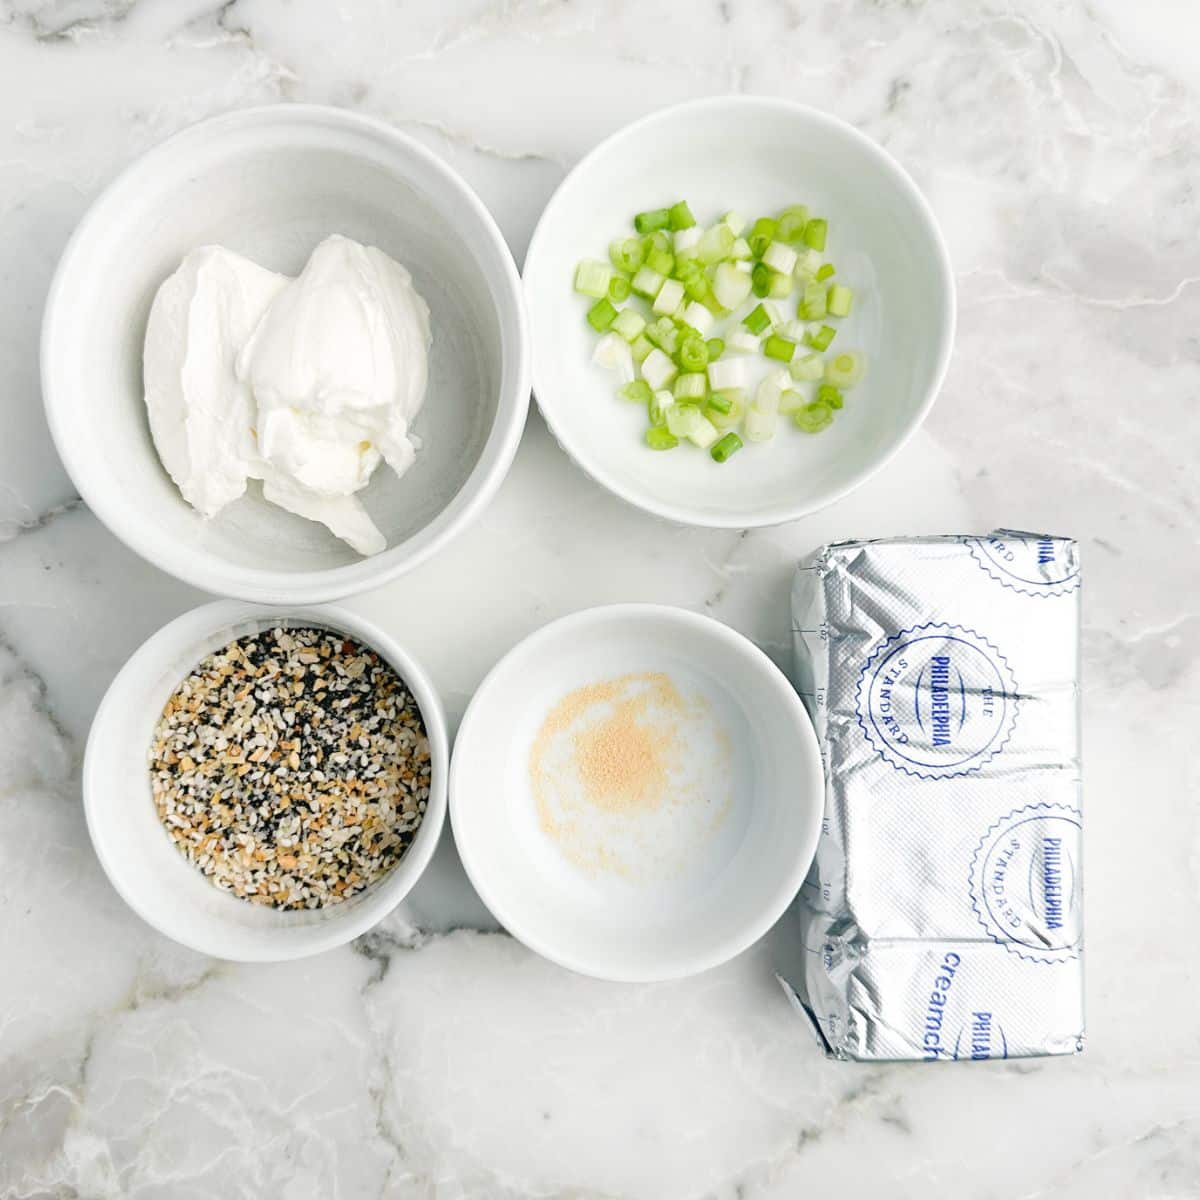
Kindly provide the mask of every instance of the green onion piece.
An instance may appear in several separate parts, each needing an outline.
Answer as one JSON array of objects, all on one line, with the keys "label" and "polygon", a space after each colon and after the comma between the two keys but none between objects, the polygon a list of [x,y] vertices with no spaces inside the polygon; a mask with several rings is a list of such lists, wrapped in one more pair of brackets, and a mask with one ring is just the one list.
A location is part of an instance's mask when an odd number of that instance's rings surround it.
[{"label": "green onion piece", "polygon": [[[736,427],[743,418],[745,411],[745,395],[739,388],[719,392],[710,392],[708,402],[703,411],[708,420],[719,430],[727,430]],[[712,400],[718,396],[730,403],[729,412],[722,412],[719,408],[713,407]]]},{"label": "green onion piece", "polygon": [[752,277],[732,264],[727,262],[718,265],[714,272],[712,287],[713,292],[718,301],[726,308],[731,309],[741,304],[750,293],[752,286]]},{"label": "green onion piece", "polygon": [[816,401],[826,404],[832,409],[841,409],[844,403],[843,396],[837,387],[827,383],[821,383],[817,389]]},{"label": "green onion piece", "polygon": [[747,222],[746,218],[736,211],[729,211],[720,218],[720,223],[727,225],[736,236],[740,235],[746,226]]},{"label": "green onion piece", "polygon": [[727,258],[736,239],[731,229],[726,225],[718,223],[704,232],[697,246],[697,255],[700,261],[706,265],[713,265]]},{"label": "green onion piece", "polygon": [[798,253],[796,265],[793,272],[798,282],[803,285],[814,278],[823,265],[821,255],[816,251],[805,247]]},{"label": "green onion piece", "polygon": [[773,218],[761,217],[755,221],[747,238],[753,254],[757,259],[761,257],[777,233],[777,223]]},{"label": "green onion piece", "polygon": [[785,389],[780,398],[778,410],[781,415],[792,415],[806,404],[804,396],[799,392],[792,389]]},{"label": "green onion piece", "polygon": [[[635,338],[631,344],[631,352],[635,363],[640,364],[647,358],[654,348],[653,345],[644,333]],[[614,320],[614,327],[617,325]],[[630,310],[622,310],[627,312]]]},{"label": "green onion piece", "polygon": [[663,229],[649,235],[642,240],[647,253],[654,249],[669,251],[673,251],[674,244],[672,235]]},{"label": "green onion piece", "polygon": [[672,230],[681,230],[689,228],[697,223],[686,201],[679,201],[668,210],[670,226]]},{"label": "green onion piece", "polygon": [[663,209],[648,210],[637,214],[634,219],[634,227],[638,233],[644,235],[668,228],[670,224],[670,213],[668,209]]},{"label": "green onion piece", "polygon": [[830,359],[825,368],[826,379],[839,389],[852,387],[859,382],[865,373],[866,359],[862,352],[855,350],[840,353]]},{"label": "green onion piece", "polygon": [[828,297],[828,311],[831,316],[839,317],[846,317],[850,313],[853,296],[852,288],[844,285],[835,285],[829,288]]},{"label": "green onion piece", "polygon": [[768,297],[771,289],[771,269],[760,261],[753,268],[751,276],[753,294],[760,299]]},{"label": "green onion piece", "polygon": [[714,361],[719,359],[724,352],[725,348],[725,343],[720,337],[714,337],[707,340],[705,344],[708,354],[708,361]]},{"label": "green onion piece", "polygon": [[662,427],[666,425],[666,410],[673,402],[673,397],[671,391],[664,390],[652,393],[647,405],[648,418],[651,426]]},{"label": "green onion piece", "polygon": [[710,295],[710,284],[702,268],[698,268],[693,272],[689,273],[688,277],[683,281],[685,293],[690,300],[702,301]]},{"label": "green onion piece", "polygon": [[588,323],[598,332],[605,332],[611,326],[617,315],[617,309],[606,297],[597,301],[589,310],[587,314]]},{"label": "green onion piece", "polygon": [[835,274],[835,267],[829,263],[825,263],[817,269],[815,276],[816,282],[822,282]]},{"label": "green onion piece", "polygon": [[652,397],[653,393],[648,383],[643,380],[637,380],[625,384],[617,389],[618,395],[625,399],[641,403],[648,403]]},{"label": "green onion piece", "polygon": [[817,353],[811,353],[792,360],[789,369],[792,378],[798,381],[814,381],[822,378],[825,368],[823,359]]},{"label": "green onion piece", "polygon": [[819,251],[824,251],[826,243],[827,229],[827,221],[822,218],[812,218],[806,224],[803,235],[804,244],[810,248]]},{"label": "green onion piece", "polygon": [[676,365],[672,360],[662,349],[656,348],[649,354],[641,365],[643,377],[653,389],[658,390],[666,388],[674,379],[678,372]]},{"label": "green onion piece", "polygon": [[774,299],[785,299],[791,294],[794,284],[790,275],[772,271],[770,275],[768,297]]},{"label": "green onion piece", "polygon": [[675,269],[675,257],[670,251],[654,245],[646,255],[646,265],[663,275],[670,275]]},{"label": "green onion piece", "polygon": [[695,373],[690,373],[681,374],[676,380],[674,386],[674,398],[679,401],[703,399],[707,391],[707,377],[703,372]]},{"label": "green onion piece", "polygon": [[659,426],[653,426],[645,432],[645,443],[651,449],[657,451],[669,450],[677,447],[679,443],[678,438],[666,428]]},{"label": "green onion piece", "polygon": [[625,275],[616,274],[610,279],[607,290],[609,298],[616,303],[622,303],[628,299],[631,293],[631,282]]},{"label": "green onion piece", "polygon": [[793,423],[804,432],[816,433],[827,427],[832,421],[832,411],[829,406],[817,400],[795,411],[792,415]]},{"label": "green onion piece", "polygon": [[654,312],[661,315],[671,316],[678,310],[684,299],[684,286],[676,280],[666,278],[654,300],[652,307]]},{"label": "green onion piece", "polygon": [[611,326],[612,330],[618,333],[628,342],[633,342],[640,337],[644,330],[646,325],[645,319],[634,308],[627,308],[620,311]]},{"label": "green onion piece", "polygon": [[656,296],[664,281],[664,277],[658,272],[647,266],[643,266],[635,273],[631,284],[633,292],[647,299],[652,299]]},{"label": "green onion piece", "polygon": [[808,209],[803,205],[794,205],[786,208],[779,213],[777,220],[776,237],[787,242],[794,242],[800,239],[808,219]]},{"label": "green onion piece", "polygon": [[806,331],[804,338],[805,343],[814,349],[820,351],[826,351],[833,340],[836,332],[831,326],[821,325],[819,329]]},{"label": "green onion piece", "polygon": [[823,319],[827,312],[827,299],[826,290],[819,284],[813,282],[805,285],[804,289],[797,307],[797,315],[802,320],[810,321]]},{"label": "green onion piece", "polygon": [[710,455],[717,463],[723,463],[742,447],[743,443],[736,433],[729,431],[710,447]]},{"label": "green onion piece", "polygon": [[762,304],[759,304],[744,318],[742,324],[755,335],[761,335],[771,324],[770,316]]},{"label": "green onion piece", "polygon": [[598,261],[589,259],[581,261],[577,266],[574,281],[574,291],[596,298],[602,298],[607,294],[610,280],[613,276],[612,266]]},{"label": "green onion piece", "polygon": [[778,335],[773,334],[766,339],[763,348],[763,353],[768,357],[786,363],[791,361],[795,353],[796,343]]},{"label": "green onion piece", "polygon": [[730,251],[729,258],[736,261],[741,260],[748,260],[752,258],[753,254],[748,242],[745,238],[739,237],[735,239]]},{"label": "green onion piece", "polygon": [[632,274],[644,263],[644,249],[639,238],[629,238],[627,239],[617,239],[610,243],[609,250],[609,256],[612,263],[617,269],[627,274]]},{"label": "green onion piece", "polygon": [[702,372],[708,363],[709,357],[706,344],[703,339],[698,336],[688,336],[680,339],[677,351],[677,357],[680,365],[685,372]]},{"label": "green onion piece", "polygon": [[715,392],[709,396],[707,403],[708,408],[720,414],[725,415],[729,414],[733,408],[733,400],[727,393]]}]

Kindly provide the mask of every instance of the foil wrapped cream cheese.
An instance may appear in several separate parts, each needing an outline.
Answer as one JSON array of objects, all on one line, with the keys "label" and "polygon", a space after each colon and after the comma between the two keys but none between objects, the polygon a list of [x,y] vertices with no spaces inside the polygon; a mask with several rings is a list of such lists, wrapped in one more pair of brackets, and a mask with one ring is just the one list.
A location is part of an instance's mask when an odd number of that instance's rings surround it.
[{"label": "foil wrapped cream cheese", "polygon": [[780,977],[834,1056],[856,1059],[979,1059],[1076,1052],[1083,1043],[1081,829],[1078,700],[1079,570],[1075,543],[1065,538],[1001,531],[986,537],[939,537],[839,543],[799,565],[792,600],[797,683],[816,726],[826,772],[826,813],[814,866],[796,904],[804,948],[799,960],[780,964]]}]

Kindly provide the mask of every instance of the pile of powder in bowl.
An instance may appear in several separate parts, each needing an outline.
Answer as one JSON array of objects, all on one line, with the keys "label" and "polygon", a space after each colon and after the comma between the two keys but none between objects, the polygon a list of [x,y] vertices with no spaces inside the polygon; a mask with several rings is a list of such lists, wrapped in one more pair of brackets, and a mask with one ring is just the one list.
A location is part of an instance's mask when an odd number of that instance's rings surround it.
[{"label": "pile of powder in bowl", "polygon": [[414,698],[394,670],[370,650],[326,628],[273,628],[236,640],[202,660],[167,701],[150,749],[153,796],[161,822],[182,854],[220,889],[257,904],[283,909],[314,909],[342,901],[369,887],[399,862],[421,822],[429,795],[431,766],[425,727]]}]

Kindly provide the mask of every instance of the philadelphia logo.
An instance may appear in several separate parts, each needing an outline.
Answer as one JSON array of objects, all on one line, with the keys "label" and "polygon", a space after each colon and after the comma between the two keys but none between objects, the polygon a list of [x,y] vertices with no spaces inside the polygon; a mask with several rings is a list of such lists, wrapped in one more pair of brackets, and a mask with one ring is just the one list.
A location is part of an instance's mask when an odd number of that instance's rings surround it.
[{"label": "philadelphia logo", "polygon": [[972,902],[981,925],[992,938],[1023,958],[1049,963],[1077,958],[1082,938],[1081,880],[1080,876],[1081,814],[1077,809],[1057,804],[1036,804],[1014,811],[995,823],[982,838],[973,857],[970,884]]},{"label": "philadelphia logo", "polygon": [[1017,715],[1017,686],[1003,653],[979,633],[956,625],[931,623],[904,631],[886,640],[871,654],[858,679],[857,720],[873,748],[896,769],[924,778],[949,778],[975,771],[1001,751],[1011,734]]},{"label": "philadelphia logo", "polygon": [[998,531],[984,538],[965,538],[965,543],[979,566],[995,580],[1014,591],[1033,596],[1055,596],[1069,593],[1079,587],[1080,579],[1077,551],[1073,541],[1045,536],[1010,534]]}]

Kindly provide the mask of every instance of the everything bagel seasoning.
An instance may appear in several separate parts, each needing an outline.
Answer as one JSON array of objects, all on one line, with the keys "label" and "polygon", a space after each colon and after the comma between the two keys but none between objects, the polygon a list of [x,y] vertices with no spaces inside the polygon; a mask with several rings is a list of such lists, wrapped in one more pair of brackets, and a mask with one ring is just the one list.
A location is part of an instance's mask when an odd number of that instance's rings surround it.
[{"label": "everything bagel seasoning", "polygon": [[371,650],[326,628],[273,628],[233,641],[201,661],[166,702],[149,755],[154,799],[160,820],[181,853],[221,889],[253,903],[283,909],[314,909],[346,900],[385,875],[403,856],[423,818],[429,794],[431,766],[426,729],[413,696],[395,671]]}]

